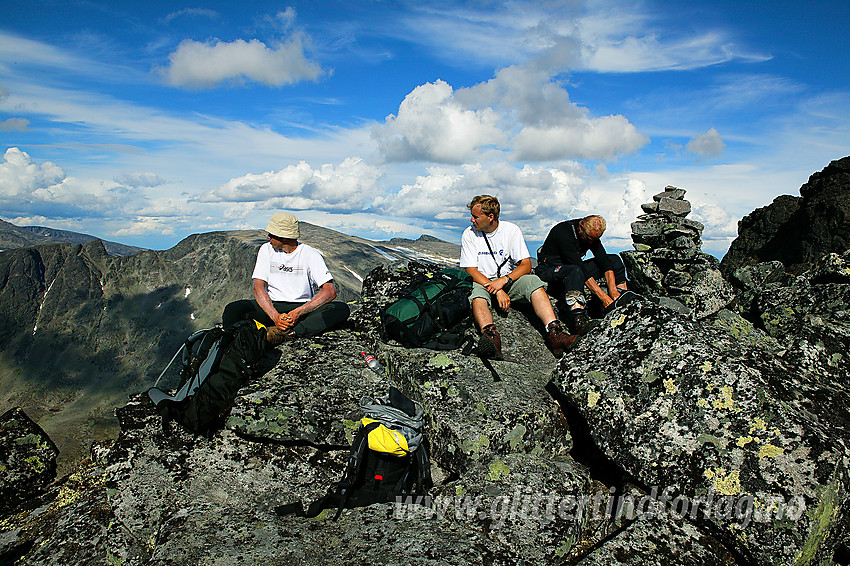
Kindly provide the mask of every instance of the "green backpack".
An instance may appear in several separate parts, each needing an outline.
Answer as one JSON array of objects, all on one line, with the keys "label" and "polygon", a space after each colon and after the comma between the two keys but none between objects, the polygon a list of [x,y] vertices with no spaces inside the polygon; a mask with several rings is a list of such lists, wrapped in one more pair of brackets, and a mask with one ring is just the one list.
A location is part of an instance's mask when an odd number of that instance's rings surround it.
[{"label": "green backpack", "polygon": [[459,348],[465,339],[462,329],[457,328],[471,315],[468,299],[472,286],[472,278],[465,270],[458,268],[446,268],[435,273],[433,277],[410,287],[405,295],[384,309],[381,314],[381,326],[385,338],[393,339],[408,347],[422,347],[439,350],[447,350]]}]

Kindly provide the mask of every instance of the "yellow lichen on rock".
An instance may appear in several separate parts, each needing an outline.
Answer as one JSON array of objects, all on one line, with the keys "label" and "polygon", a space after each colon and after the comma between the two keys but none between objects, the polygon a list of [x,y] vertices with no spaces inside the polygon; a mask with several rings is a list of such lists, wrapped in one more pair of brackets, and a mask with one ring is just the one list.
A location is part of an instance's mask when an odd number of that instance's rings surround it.
[{"label": "yellow lichen on rock", "polygon": [[739,476],[739,470],[731,470],[727,475],[717,474],[713,479],[713,485],[716,492],[721,495],[736,495],[742,492]]},{"label": "yellow lichen on rock", "polygon": [[451,366],[456,363],[451,359],[444,353],[440,353],[429,360],[427,364],[437,367],[446,367]]},{"label": "yellow lichen on rock", "polygon": [[771,458],[775,458],[784,452],[784,449],[776,446],[768,442],[769,443],[764,444],[759,451],[759,458],[760,460],[766,457]]},{"label": "yellow lichen on rock", "polygon": [[503,477],[510,474],[510,469],[505,463],[501,461],[497,461],[489,466],[489,470],[488,479],[492,481],[497,481]]},{"label": "yellow lichen on rock", "polygon": [[733,398],[733,388],[729,386],[724,386],[720,388],[720,393],[717,399],[714,400],[712,404],[716,409],[730,410],[735,408],[735,402]]},{"label": "yellow lichen on rock", "polygon": [[751,421],[750,425],[750,431],[751,435],[755,430],[765,431],[767,430],[766,423],[762,418],[756,417]]}]

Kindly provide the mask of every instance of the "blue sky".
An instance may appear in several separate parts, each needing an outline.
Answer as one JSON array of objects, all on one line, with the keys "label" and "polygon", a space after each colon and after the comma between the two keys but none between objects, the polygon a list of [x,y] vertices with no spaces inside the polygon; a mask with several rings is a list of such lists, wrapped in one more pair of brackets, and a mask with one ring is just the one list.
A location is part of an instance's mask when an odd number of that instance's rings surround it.
[{"label": "blue sky", "polygon": [[781,194],[798,194],[799,186],[833,160],[850,154],[850,48],[847,38],[850,2],[630,2],[615,0],[549,2],[289,2],[62,2],[5,3],[0,31],[0,218],[21,225],[43,225],[89,233],[115,241],[160,249],[171,247],[188,234],[213,230],[263,228],[273,211],[288,210],[304,220],[367,238],[416,237],[425,232],[455,242],[469,220],[465,205],[475,194],[497,194],[505,219],[519,224],[533,248],[556,221],[595,212],[609,220],[605,241],[610,249],[630,248],[629,225],[640,212],[640,205],[670,184],[685,189],[694,209],[690,217],[706,224],[703,250],[722,256],[737,231],[737,220]]}]

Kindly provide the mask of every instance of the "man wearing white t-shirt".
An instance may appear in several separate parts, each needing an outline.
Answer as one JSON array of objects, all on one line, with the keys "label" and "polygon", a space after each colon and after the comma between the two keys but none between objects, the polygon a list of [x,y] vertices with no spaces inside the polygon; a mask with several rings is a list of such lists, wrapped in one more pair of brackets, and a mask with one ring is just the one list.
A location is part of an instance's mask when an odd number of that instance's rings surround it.
[{"label": "man wearing white t-shirt", "polygon": [[346,320],[350,312],[347,304],[333,301],[336,295],[333,278],[320,253],[309,245],[298,242],[300,234],[297,217],[286,213],[275,213],[266,228],[269,242],[260,247],[252,276],[254,300],[236,301],[227,305],[222,316],[222,323],[225,328],[249,317],[271,327],[268,336],[270,342],[278,343],[300,336],[311,336],[320,334]]},{"label": "man wearing white t-shirt", "polygon": [[529,253],[520,229],[513,223],[499,221],[500,204],[494,196],[480,195],[473,198],[469,206],[472,226],[468,227],[462,235],[460,265],[473,277],[473,288],[469,299],[474,320],[482,332],[478,345],[478,353],[483,357],[501,358],[501,338],[495,326],[490,308],[495,297],[498,308],[504,311],[508,310],[512,301],[521,300],[530,302],[535,313],[545,326],[550,345],[556,356],[572,346],[576,338],[564,332],[562,325],[555,315],[543,282],[535,275],[531,274],[531,262]]}]

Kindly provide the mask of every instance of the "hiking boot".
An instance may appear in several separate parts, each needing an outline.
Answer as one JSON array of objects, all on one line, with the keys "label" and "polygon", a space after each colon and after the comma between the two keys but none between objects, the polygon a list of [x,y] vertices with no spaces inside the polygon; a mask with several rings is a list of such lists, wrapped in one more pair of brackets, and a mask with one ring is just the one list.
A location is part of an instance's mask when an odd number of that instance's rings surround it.
[{"label": "hiking boot", "polygon": [[266,339],[273,346],[277,346],[291,340],[295,340],[295,335],[292,330],[284,331],[274,326],[267,328]]},{"label": "hiking boot", "polygon": [[501,342],[500,336],[495,327],[495,324],[491,324],[482,329],[482,333],[478,341],[477,354],[482,358],[502,359]]},{"label": "hiking boot", "polygon": [[547,327],[548,339],[554,355],[559,357],[572,348],[578,338],[578,334],[567,334],[564,330],[560,320],[554,320]]},{"label": "hiking boot", "polygon": [[569,311],[569,327],[572,334],[580,335],[584,332],[590,322],[590,319],[585,308],[577,308]]}]

